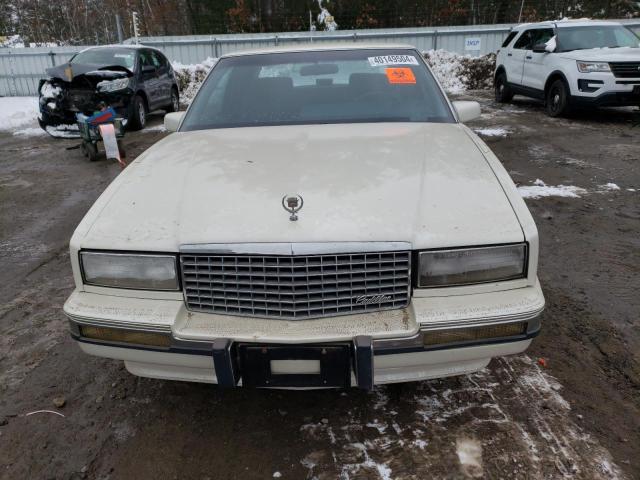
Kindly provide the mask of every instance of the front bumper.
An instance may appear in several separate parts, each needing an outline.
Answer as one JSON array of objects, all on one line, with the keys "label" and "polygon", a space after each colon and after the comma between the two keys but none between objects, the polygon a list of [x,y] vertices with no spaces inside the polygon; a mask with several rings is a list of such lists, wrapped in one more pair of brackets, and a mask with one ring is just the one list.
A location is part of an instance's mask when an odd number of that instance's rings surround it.
[{"label": "front bumper", "polygon": [[[177,380],[217,383],[229,386],[242,385],[242,365],[238,365],[238,349],[246,345],[264,346],[266,351],[278,347],[283,351],[299,352],[299,347],[348,346],[352,361],[349,384],[369,389],[374,384],[412,381],[468,373],[483,368],[492,357],[523,352],[540,329],[539,315],[545,306],[539,283],[535,285],[506,291],[439,297],[414,297],[407,308],[357,315],[290,321],[236,317],[188,312],[182,301],[141,299],[75,291],[65,304],[64,311],[69,318],[72,335],[87,354],[123,360],[129,371],[140,376]],[[169,343],[158,346],[99,340],[83,335],[83,327],[89,326],[164,335]],[[504,325],[522,325],[522,330],[505,336],[477,334],[477,332],[491,332]],[[284,375],[300,375],[296,353],[284,367]],[[300,378],[301,382],[287,387],[308,387],[323,386]],[[471,335],[457,335],[462,332],[475,332]],[[441,336],[444,342],[433,340]]]},{"label": "front bumper", "polygon": [[640,106],[640,77],[636,78],[625,78],[615,77],[610,73],[592,73],[590,74],[580,74],[575,84],[571,86],[571,100],[574,105],[581,106],[594,106],[598,107],[613,106]]},{"label": "front bumper", "polygon": [[125,93],[95,93],[93,100],[89,106],[86,105],[81,108],[70,101],[66,91],[60,98],[52,99],[39,97],[39,106],[40,114],[38,120],[40,127],[46,130],[46,127],[57,127],[61,125],[76,125],[76,113],[91,114],[97,110],[100,102],[104,102],[115,110],[118,115],[124,118],[128,117],[128,108],[134,92],[128,91]]}]

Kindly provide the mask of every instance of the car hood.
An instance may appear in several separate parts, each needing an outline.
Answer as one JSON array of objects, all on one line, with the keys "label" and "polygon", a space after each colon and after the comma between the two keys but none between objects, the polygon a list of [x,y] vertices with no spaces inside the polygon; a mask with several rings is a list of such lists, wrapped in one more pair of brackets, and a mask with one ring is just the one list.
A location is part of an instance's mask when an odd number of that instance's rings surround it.
[{"label": "car hood", "polygon": [[[261,242],[408,241],[416,248],[490,244],[523,241],[523,232],[509,201],[494,173],[465,127],[457,124],[382,123],[370,124],[295,126],[224,129],[174,133],[152,147],[126,169],[103,194],[78,228],[74,244],[80,248],[173,251],[186,244]],[[281,199],[288,194],[299,194],[305,199],[297,221],[290,221]]]},{"label": "car hood", "polygon": [[559,56],[570,59],[584,61],[620,62],[629,61],[640,61],[640,48],[632,48],[624,47],[622,48],[597,48],[593,49],[577,50],[559,53]]},{"label": "car hood", "polygon": [[115,65],[109,66],[88,64],[66,63],[44,70],[49,77],[69,82],[81,76],[92,77],[102,80],[110,80],[132,76],[133,72],[125,67]]}]

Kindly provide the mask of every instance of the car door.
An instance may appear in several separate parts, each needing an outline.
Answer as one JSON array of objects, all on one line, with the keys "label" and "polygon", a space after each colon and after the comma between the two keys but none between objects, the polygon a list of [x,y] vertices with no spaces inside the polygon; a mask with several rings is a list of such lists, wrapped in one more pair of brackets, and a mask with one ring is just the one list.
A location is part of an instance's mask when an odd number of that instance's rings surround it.
[{"label": "car door", "polygon": [[158,86],[157,84],[158,91],[157,93],[159,105],[164,106],[168,105],[171,101],[171,89],[173,85],[172,78],[170,74],[170,67],[166,57],[159,52],[152,50],[151,52],[154,63],[157,67],[158,77],[157,76]]},{"label": "car door", "polygon": [[158,69],[154,62],[154,59],[151,51],[147,49],[143,49],[139,51],[140,59],[140,75],[142,87],[147,97],[149,105],[148,106],[150,111],[156,109],[161,103],[159,96],[159,88]]},{"label": "car door", "polygon": [[555,34],[553,28],[539,28],[531,32],[531,42],[530,49],[526,51],[523,70],[522,85],[528,87],[541,91],[543,91],[546,80],[550,72],[548,66],[551,60],[552,53],[541,53],[533,52],[533,46],[548,42]]},{"label": "car door", "polygon": [[508,49],[507,54],[507,60],[505,66],[508,82],[517,85],[521,85],[524,65],[524,59],[527,51],[530,47],[531,41],[531,30],[525,30],[516,40],[512,48]]}]

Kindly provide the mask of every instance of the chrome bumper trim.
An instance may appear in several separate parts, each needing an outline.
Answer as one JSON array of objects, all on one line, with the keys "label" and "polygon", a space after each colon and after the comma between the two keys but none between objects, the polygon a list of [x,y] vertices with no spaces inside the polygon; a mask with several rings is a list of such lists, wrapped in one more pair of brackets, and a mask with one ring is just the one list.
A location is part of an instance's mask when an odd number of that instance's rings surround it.
[{"label": "chrome bumper trim", "polygon": [[101,327],[118,328],[128,330],[143,331],[157,333],[171,333],[172,331],[171,326],[167,325],[152,324],[146,323],[139,323],[126,321],[108,320],[104,320],[86,317],[71,315],[64,313],[71,322],[79,325],[83,325]]},{"label": "chrome bumper trim", "polygon": [[242,255],[246,254],[267,255],[315,255],[345,253],[364,253],[381,251],[412,250],[411,243],[407,242],[374,242],[334,242],[312,243],[230,243],[190,244],[180,245],[179,254],[219,254]]},{"label": "chrome bumper trim", "polygon": [[543,306],[538,309],[531,311],[517,314],[479,318],[459,319],[443,322],[420,323],[420,329],[427,331],[456,328],[464,328],[478,326],[485,326],[493,324],[529,321],[536,318],[543,312],[545,307]]}]

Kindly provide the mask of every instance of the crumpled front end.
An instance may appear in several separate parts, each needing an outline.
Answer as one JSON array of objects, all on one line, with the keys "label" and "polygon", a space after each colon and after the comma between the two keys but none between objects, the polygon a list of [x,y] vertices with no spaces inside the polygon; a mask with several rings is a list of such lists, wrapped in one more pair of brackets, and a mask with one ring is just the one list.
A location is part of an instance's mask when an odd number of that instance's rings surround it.
[{"label": "crumpled front end", "polygon": [[[134,92],[130,87],[132,73],[127,70],[90,69],[67,65],[47,70],[49,78],[41,79],[38,87],[39,97],[39,124],[44,130],[53,135],[67,131],[77,131],[76,124],[76,115],[80,113],[89,116],[104,106],[111,107],[115,109],[119,116],[126,117],[128,106]],[[74,74],[79,71],[84,73]]]}]

